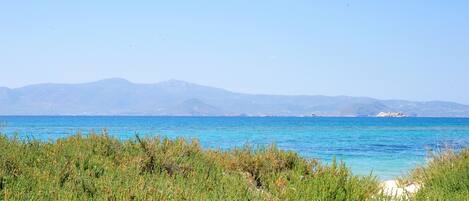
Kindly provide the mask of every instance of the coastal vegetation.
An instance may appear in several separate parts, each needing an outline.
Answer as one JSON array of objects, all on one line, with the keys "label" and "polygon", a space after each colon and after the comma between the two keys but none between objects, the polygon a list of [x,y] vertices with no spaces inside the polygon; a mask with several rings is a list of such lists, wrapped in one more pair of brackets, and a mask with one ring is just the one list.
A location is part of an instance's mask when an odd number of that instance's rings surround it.
[{"label": "coastal vegetation", "polygon": [[23,140],[17,137],[0,136],[0,194],[0,200],[408,200],[463,200],[469,196],[469,150],[464,150],[459,153],[447,152],[434,156],[427,166],[418,168],[403,182],[418,182],[422,187],[417,193],[399,198],[384,195],[382,187],[375,176],[356,176],[342,163],[333,161],[329,164],[322,164],[319,160],[302,158],[295,152],[280,150],[273,145],[264,147],[256,147],[248,146],[226,150],[202,149],[197,140],[136,137],[130,140],[119,140],[104,133],[84,135],[78,134],[54,141]]},{"label": "coastal vegetation", "polygon": [[412,200],[456,200],[458,201],[469,200],[469,147],[458,152],[452,150],[448,150],[431,155],[430,159],[425,166],[421,167],[415,168],[408,177],[404,179],[403,183],[407,183],[411,182],[416,183],[422,186],[417,193],[412,196]]},{"label": "coastal vegetation", "polygon": [[282,151],[273,146],[255,148],[248,146],[227,151],[202,149],[196,140],[188,141],[184,139],[148,138],[142,139],[138,137],[132,140],[121,141],[105,134],[77,135],[49,142],[30,140],[23,140],[16,138],[0,137],[0,200],[369,200],[379,192],[378,180],[371,176],[354,176],[344,164],[333,162],[329,165],[325,165],[316,160],[303,159],[294,152]]}]

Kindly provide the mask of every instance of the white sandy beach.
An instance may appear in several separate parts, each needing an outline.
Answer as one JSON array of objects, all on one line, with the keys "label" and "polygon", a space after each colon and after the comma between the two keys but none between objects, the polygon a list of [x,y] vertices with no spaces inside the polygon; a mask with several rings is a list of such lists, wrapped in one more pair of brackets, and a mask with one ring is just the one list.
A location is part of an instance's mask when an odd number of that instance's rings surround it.
[{"label": "white sandy beach", "polygon": [[383,193],[389,196],[404,197],[402,196],[407,197],[411,194],[415,193],[420,189],[420,185],[415,183],[414,183],[404,186],[399,185],[397,180],[386,180],[381,183],[384,189],[383,188]]}]

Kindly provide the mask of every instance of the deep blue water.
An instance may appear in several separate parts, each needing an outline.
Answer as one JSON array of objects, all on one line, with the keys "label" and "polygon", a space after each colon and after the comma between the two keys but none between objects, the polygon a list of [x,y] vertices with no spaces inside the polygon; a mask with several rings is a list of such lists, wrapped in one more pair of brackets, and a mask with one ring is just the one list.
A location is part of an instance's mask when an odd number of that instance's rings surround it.
[{"label": "deep blue water", "polygon": [[22,137],[26,137],[44,140],[61,138],[78,132],[87,133],[93,130],[100,131],[105,127],[111,135],[124,139],[132,138],[137,134],[144,136],[162,135],[172,138],[180,136],[191,138],[198,138],[203,146],[207,148],[228,148],[236,146],[242,146],[247,143],[254,145],[276,143],[280,148],[299,152],[302,156],[330,161],[334,156],[344,161],[356,174],[368,174],[372,171],[382,179],[389,179],[406,172],[417,165],[425,162],[427,153],[430,149],[439,150],[448,146],[457,149],[469,145],[469,118],[326,118],[266,117],[97,117],[57,116],[0,116],[0,121],[7,125],[0,127],[0,132],[9,135],[17,133]]}]

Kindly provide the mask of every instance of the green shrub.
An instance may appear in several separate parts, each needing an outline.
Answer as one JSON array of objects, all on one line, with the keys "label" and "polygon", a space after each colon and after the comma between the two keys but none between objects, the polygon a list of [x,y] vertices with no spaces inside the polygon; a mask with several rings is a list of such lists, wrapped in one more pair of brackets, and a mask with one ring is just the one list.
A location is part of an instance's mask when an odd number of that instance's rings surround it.
[{"label": "green shrub", "polygon": [[196,140],[190,142],[184,139],[149,138],[143,139],[137,137],[133,140],[121,141],[104,134],[94,134],[83,136],[79,134],[52,142],[46,142],[30,140],[26,141],[15,138],[0,137],[0,196],[0,200],[370,200],[378,198],[379,187],[377,179],[371,176],[366,177],[354,176],[344,164],[333,161],[331,165],[323,165],[316,160],[309,160],[302,158],[294,152],[282,151],[274,146],[254,149],[248,146],[227,151],[213,150],[203,150]]},{"label": "green shrub", "polygon": [[412,172],[409,179],[422,185],[422,188],[413,196],[413,200],[438,200],[465,201],[469,200],[469,149],[465,149],[458,153],[449,150],[441,153],[432,155],[431,159],[425,166],[417,168]]}]

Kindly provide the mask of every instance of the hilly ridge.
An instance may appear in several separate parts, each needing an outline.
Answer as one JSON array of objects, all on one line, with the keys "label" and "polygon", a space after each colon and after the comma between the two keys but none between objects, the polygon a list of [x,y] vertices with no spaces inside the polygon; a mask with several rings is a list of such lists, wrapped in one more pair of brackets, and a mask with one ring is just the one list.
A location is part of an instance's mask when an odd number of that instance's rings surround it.
[{"label": "hilly ridge", "polygon": [[256,95],[233,92],[217,88],[204,86],[176,80],[172,80],[151,84],[136,84],[120,78],[112,78],[89,83],[77,84],[38,84],[12,89],[0,87],[0,115],[167,115],[190,116],[235,116],[239,115],[258,116],[309,116],[313,114],[323,116],[374,116],[380,112],[401,112],[413,116],[438,117],[469,117],[469,106],[452,102],[437,101],[421,102],[398,100],[381,100],[364,97],[305,95],[288,96],[284,95]]}]

